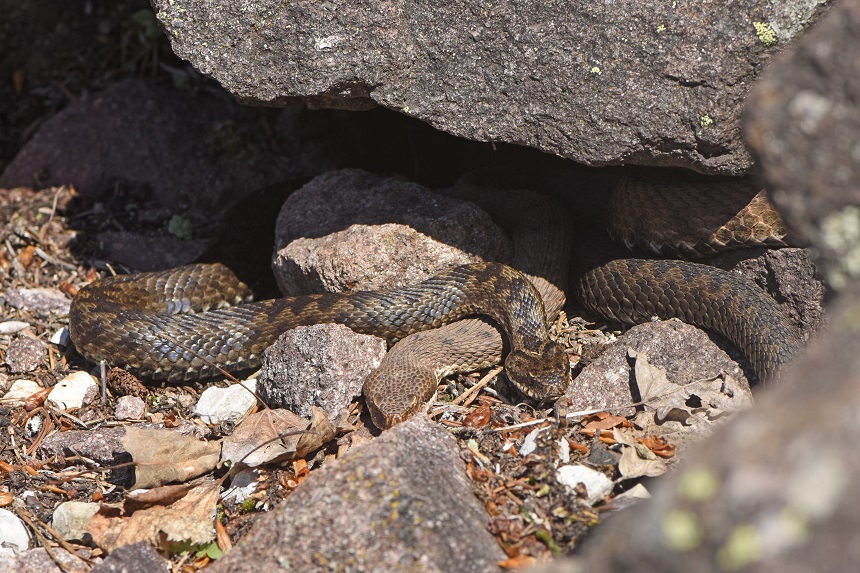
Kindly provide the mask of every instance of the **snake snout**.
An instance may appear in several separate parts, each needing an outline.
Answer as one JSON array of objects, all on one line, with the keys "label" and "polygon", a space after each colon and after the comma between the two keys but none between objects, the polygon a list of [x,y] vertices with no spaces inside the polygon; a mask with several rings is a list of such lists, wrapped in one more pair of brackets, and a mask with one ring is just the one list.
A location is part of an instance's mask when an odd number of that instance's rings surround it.
[{"label": "snake snout", "polygon": [[564,349],[560,344],[553,342],[547,342],[539,352],[533,353],[517,349],[510,352],[505,361],[505,368],[508,378],[517,389],[530,398],[541,401],[555,400],[564,394],[570,382],[570,366],[568,357]]}]

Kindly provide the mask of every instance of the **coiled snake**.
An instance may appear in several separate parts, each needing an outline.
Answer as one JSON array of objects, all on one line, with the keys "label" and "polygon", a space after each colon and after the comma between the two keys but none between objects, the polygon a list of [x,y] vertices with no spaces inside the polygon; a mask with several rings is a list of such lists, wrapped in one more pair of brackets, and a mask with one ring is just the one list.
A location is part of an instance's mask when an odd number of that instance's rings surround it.
[{"label": "coiled snake", "polygon": [[[250,291],[222,265],[193,265],[173,270],[107,278],[82,288],[71,304],[70,335],[79,352],[91,360],[120,365],[147,379],[177,381],[209,377],[222,369],[233,371],[259,367],[263,350],[284,331],[295,326],[327,322],[342,323],[357,331],[382,336],[393,341],[470,316],[488,316],[503,329],[510,346],[504,365],[508,377],[520,391],[537,400],[552,400],[562,395],[569,381],[569,362],[562,346],[550,340],[543,298],[553,315],[564,302],[554,285],[563,289],[566,264],[546,273],[546,255],[567,256],[566,234],[561,233],[556,244],[522,249],[517,258],[541,292],[520,272],[500,263],[481,263],[459,266],[416,285],[383,292],[326,293],[248,303]],[[744,351],[762,380],[772,378],[795,353],[801,342],[793,325],[771,298],[751,282],[730,273],[689,262],[636,259],[616,259],[585,267],[574,282],[573,289],[585,307],[604,317],[629,324],[657,318],[674,317],[720,333]],[[365,384],[365,396],[375,423],[383,429],[406,418],[434,393],[439,377],[453,371],[483,367],[500,361],[504,344],[490,324],[474,320],[453,324],[440,332],[420,334],[386,359],[390,375],[374,373]],[[701,228],[712,226],[702,244],[746,242],[743,236],[752,227],[756,238],[764,233],[762,225],[742,222],[744,217],[771,221],[745,188],[745,204],[736,210],[736,200],[722,201],[743,218],[741,223],[720,224],[714,234],[713,223],[695,222]],[[563,229],[564,215],[532,197],[519,225],[534,225],[529,217],[549,216]],[[653,231],[650,236],[621,226],[615,233],[630,244],[642,241],[655,249],[664,246]],[[623,182],[619,188],[652,194],[660,182]],[[773,224],[762,243],[781,243],[785,232]],[[677,243],[686,255],[706,250],[689,239]],[[434,355],[431,364],[415,367],[415,352]],[[682,183],[681,194],[689,193],[688,185]],[[452,334],[466,339],[452,343]],[[502,203],[497,190],[491,197]],[[669,222],[672,233],[679,226]]]}]

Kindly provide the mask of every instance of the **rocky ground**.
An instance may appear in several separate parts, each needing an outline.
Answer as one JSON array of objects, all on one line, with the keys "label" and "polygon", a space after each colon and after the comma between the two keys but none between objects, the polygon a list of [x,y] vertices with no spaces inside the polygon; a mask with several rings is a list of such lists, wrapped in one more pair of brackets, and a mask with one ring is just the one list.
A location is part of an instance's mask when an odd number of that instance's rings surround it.
[{"label": "rocky ground", "polygon": [[[316,176],[336,180],[339,193],[370,171],[399,194],[445,187],[473,168],[521,166],[533,173],[535,186],[565,197],[546,174],[558,172],[584,190],[565,201],[572,221],[589,231],[599,216],[603,192],[618,173],[588,169],[505,143],[487,144],[457,139],[389,111],[311,111],[297,105],[278,110],[238,106],[220,87],[174,56],[146,2],[60,2],[52,14],[9,2],[0,29],[0,67],[9,81],[0,84],[0,222],[0,309],[0,516],[6,544],[23,551],[0,553],[0,571],[164,569],[258,570],[266,565],[294,570],[496,570],[521,568],[575,553],[591,528],[638,501],[690,446],[752,401],[745,363],[726,344],[678,322],[651,323],[622,332],[591,320],[569,303],[553,332],[567,347],[577,377],[567,397],[550,409],[536,409],[507,388],[497,369],[446,379],[427,413],[382,434],[371,425],[355,381],[347,385],[336,356],[316,348],[303,358],[315,375],[284,404],[258,400],[246,387],[272,397],[265,375],[243,388],[231,382],[147,386],[123,371],[109,371],[102,399],[98,369],[77,354],[64,336],[70,300],[81,287],[111,273],[165,268],[200,259],[225,261],[265,295],[275,288],[267,267],[275,237],[275,217],[284,198]],[[819,329],[824,291],[803,249],[717,262],[747,273],[783,303],[807,335]],[[712,144],[701,137],[682,162],[731,171],[747,164],[746,152],[732,146],[725,162],[700,153]],[[327,331],[298,333],[294,346],[308,347],[354,335]],[[375,359],[372,350],[347,359],[353,373]],[[713,487],[708,473],[688,479],[693,487]],[[342,239],[352,246],[380,240],[359,234]],[[312,204],[300,219],[314,222]],[[544,140],[538,147],[556,149],[558,142]],[[619,152],[604,150],[597,164]],[[731,121],[717,139],[737,128]]]}]

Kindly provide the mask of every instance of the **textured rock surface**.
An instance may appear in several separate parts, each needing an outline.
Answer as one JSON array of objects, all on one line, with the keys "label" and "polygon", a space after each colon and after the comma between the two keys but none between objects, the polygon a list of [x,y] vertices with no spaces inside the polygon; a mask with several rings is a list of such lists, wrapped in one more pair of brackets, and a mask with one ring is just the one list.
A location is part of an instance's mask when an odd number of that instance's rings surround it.
[{"label": "textured rock surface", "polygon": [[281,505],[258,521],[243,543],[211,566],[214,573],[229,571],[239,573],[281,569],[297,571],[411,571],[446,572],[450,571],[497,572],[496,562],[506,557],[486,528],[488,517],[472,492],[457,445],[449,433],[423,415],[419,415],[384,433],[378,438],[315,472]]},{"label": "textured rock surface", "polygon": [[706,262],[727,270],[734,270],[752,280],[771,294],[794,321],[804,337],[808,338],[820,330],[824,325],[825,320],[824,307],[826,288],[816,269],[809,250],[796,248],[785,248],[774,250],[758,249],[737,251],[721,254]]},{"label": "textured rock surface", "polygon": [[382,177],[364,171],[349,169],[329,173],[318,177],[291,195],[282,208],[276,231],[276,254],[273,265],[280,288],[286,295],[325,291],[376,290],[417,283],[454,265],[483,260],[506,260],[510,247],[509,241],[488,215],[470,203],[440,196],[417,184]]},{"label": "textured rock surface", "polygon": [[741,367],[708,337],[701,329],[676,321],[659,321],[634,326],[623,335],[599,357],[585,368],[573,381],[565,395],[571,400],[570,411],[605,409],[624,415],[632,415],[636,410],[628,405],[639,400],[633,396],[631,388],[631,364],[627,357],[628,348],[645,353],[650,363],[665,369],[669,381],[681,385],[698,380],[714,377],[722,372],[732,376],[749,394],[749,384]]},{"label": "textured rock surface", "polygon": [[33,371],[41,362],[47,358],[47,347],[41,340],[25,336],[21,336],[12,341],[6,350],[5,364],[8,366],[11,373],[21,373]]},{"label": "textured rock surface", "polygon": [[685,3],[500,2],[492,6],[466,2],[373,2],[339,5],[305,2],[285,4],[271,0],[239,5],[228,1],[200,3],[187,0],[152,1],[177,53],[243,100],[271,105],[302,98],[312,106],[363,109],[375,103],[411,115],[447,132],[470,139],[523,144],[593,165],[632,163],[690,166],[702,171],[741,172],[751,163],[739,137],[742,99],[768,57],[800,32],[824,2],[800,0],[776,4],[761,0]]},{"label": "textured rock surface", "polygon": [[318,406],[331,419],[336,418],[340,410],[348,406],[354,398],[360,395],[364,378],[381,363],[387,347],[385,340],[374,336],[355,333],[346,326],[338,324],[320,324],[287,330],[275,343],[265,351],[263,365],[258,379],[257,390],[264,402],[271,408],[286,408],[305,418],[311,418],[313,406]]},{"label": "textured rock surface", "polygon": [[82,98],[48,120],[22,149],[0,177],[0,187],[74,184],[83,196],[96,197],[119,182],[136,189],[150,190],[167,209],[204,205],[210,209],[222,206],[240,193],[283,178],[284,174],[260,144],[265,138],[247,117],[249,113],[228,100],[202,93],[163,88],[142,80],[126,80],[90,97]]},{"label": "textured rock surface", "polygon": [[[848,272],[852,249],[828,251],[824,243],[826,267],[844,280],[840,296],[832,306],[828,328],[794,367],[784,383],[759,397],[756,409],[739,416],[682,463],[654,492],[653,502],[634,509],[622,519],[607,524],[589,546],[580,567],[559,564],[555,571],[606,572],[633,569],[646,572],[733,570],[791,573],[852,570],[860,560],[860,500],[851,489],[860,467],[860,427],[856,414],[860,401],[860,282]],[[827,220],[857,207],[860,176],[851,157],[860,138],[860,1],[846,0],[836,5],[791,56],[774,67],[750,100],[750,144],[762,160],[765,178],[783,190],[777,195],[794,220],[814,241],[826,234]],[[817,101],[820,115],[810,114],[810,101]],[[708,495],[701,495],[701,484],[708,484]],[[860,229],[856,222],[847,229]]]},{"label": "textured rock surface", "polygon": [[814,41],[801,43],[789,60],[784,60],[765,77],[752,94],[747,110],[744,133],[761,164],[774,201],[788,221],[819,250],[829,269],[828,281],[835,288],[842,288],[850,279],[860,277],[860,190],[856,178],[860,149],[857,144],[860,131],[860,116],[857,112],[857,95],[860,91],[860,34],[858,10],[856,2],[845,2],[841,20],[831,19],[822,26]]}]

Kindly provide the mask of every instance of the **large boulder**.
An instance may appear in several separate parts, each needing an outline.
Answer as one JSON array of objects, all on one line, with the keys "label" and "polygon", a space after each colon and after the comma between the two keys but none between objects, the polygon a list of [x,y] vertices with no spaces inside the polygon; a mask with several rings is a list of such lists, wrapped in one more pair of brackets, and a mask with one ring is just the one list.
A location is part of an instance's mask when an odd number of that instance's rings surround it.
[{"label": "large boulder", "polygon": [[300,98],[312,106],[364,110],[377,104],[416,117],[446,132],[473,140],[518,143],[594,165],[625,163],[686,166],[705,172],[741,173],[752,164],[739,135],[742,101],[766,61],[816,18],[825,1],[797,0],[775,3],[762,0],[680,2],[498,2],[491,6],[459,1],[331,3],[262,1],[238,3],[230,1],[152,0],[176,53],[244,101],[277,106]]}]

